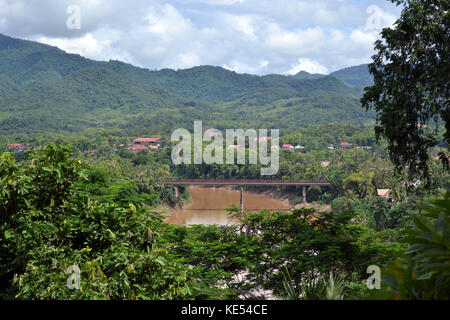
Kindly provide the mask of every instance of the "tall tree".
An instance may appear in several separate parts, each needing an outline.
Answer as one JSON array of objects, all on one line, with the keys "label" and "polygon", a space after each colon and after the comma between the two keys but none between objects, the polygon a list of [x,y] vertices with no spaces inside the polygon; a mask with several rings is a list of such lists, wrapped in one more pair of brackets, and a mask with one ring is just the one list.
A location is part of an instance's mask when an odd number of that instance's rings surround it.
[{"label": "tall tree", "polygon": [[[420,174],[429,178],[429,149],[437,144],[441,138],[448,143],[450,139],[449,83],[450,73],[449,59],[450,49],[449,8],[450,4],[449,0],[390,0],[395,4],[404,6],[401,15],[392,28],[385,28],[381,33],[382,39],[375,42],[376,53],[369,68],[374,77],[374,85],[366,88],[361,102],[367,110],[372,109],[377,112],[377,125],[375,129],[377,139],[386,138],[391,159],[395,165],[397,173],[408,165],[410,175]],[[444,124],[446,132],[442,134],[438,127]]]}]

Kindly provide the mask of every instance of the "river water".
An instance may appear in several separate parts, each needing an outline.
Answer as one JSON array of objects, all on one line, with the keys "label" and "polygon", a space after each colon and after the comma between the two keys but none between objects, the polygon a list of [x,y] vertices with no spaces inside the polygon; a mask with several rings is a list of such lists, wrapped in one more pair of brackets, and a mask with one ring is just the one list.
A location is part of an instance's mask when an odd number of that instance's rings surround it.
[{"label": "river water", "polygon": [[[181,210],[169,212],[165,221],[172,224],[186,226],[196,224],[210,225],[214,224],[221,225],[231,225],[237,222],[231,220],[225,209],[233,205],[240,206],[240,192],[224,188],[211,188],[192,186],[188,188],[191,196],[191,201]],[[286,203],[268,196],[254,193],[244,193],[244,210],[254,210],[269,209],[281,211],[287,211],[291,207]]]}]

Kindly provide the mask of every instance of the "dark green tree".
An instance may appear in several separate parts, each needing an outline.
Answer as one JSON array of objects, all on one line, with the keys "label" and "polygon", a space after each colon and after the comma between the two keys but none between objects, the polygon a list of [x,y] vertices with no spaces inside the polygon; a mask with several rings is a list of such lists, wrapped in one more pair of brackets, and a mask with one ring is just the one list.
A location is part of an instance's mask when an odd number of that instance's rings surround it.
[{"label": "dark green tree", "polygon": [[[367,110],[372,109],[377,112],[377,125],[375,129],[377,139],[386,138],[391,159],[399,173],[407,165],[411,175],[420,174],[425,177],[429,177],[429,149],[443,139],[448,143],[450,136],[449,82],[450,73],[449,57],[450,51],[450,15],[449,11],[450,3],[446,0],[390,0],[395,4],[404,6],[400,17],[393,28],[386,28],[380,33],[383,39],[375,42],[376,53],[369,68],[374,77],[374,86],[366,87],[362,103]],[[446,128],[445,135],[439,131],[439,126],[444,123]]]},{"label": "dark green tree", "polygon": [[[37,152],[31,150],[23,162],[17,163],[9,153],[0,154],[0,298],[41,299],[188,299],[193,297],[191,289],[193,283],[190,270],[178,262],[167,250],[156,245],[161,222],[157,216],[144,208],[145,199],[132,192],[137,188],[129,182],[103,187],[102,182],[106,176],[99,171],[89,173],[90,167],[71,157],[71,151],[68,147],[51,144]],[[74,289],[67,284],[74,269],[71,265],[79,269],[79,287]]]}]

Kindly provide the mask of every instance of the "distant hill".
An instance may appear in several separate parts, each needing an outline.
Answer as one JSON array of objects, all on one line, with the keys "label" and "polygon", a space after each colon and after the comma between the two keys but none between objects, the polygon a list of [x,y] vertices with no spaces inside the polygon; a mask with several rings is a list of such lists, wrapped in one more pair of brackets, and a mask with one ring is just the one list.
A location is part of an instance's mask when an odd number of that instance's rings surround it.
[{"label": "distant hill", "polygon": [[323,77],[326,75],[320,74],[312,74],[305,71],[301,71],[296,74],[292,76],[295,78],[300,79],[308,79],[306,80],[314,79],[318,79]]},{"label": "distant hill", "polygon": [[364,65],[355,66],[339,70],[330,74],[330,75],[335,77],[340,80],[350,85],[362,87],[369,86],[373,85],[373,76],[369,73],[368,64],[362,64]]},{"label": "distant hill", "polygon": [[[117,128],[126,132],[170,132],[177,126],[191,127],[194,120],[204,120],[205,124],[219,127],[277,127],[289,131],[319,123],[341,121],[351,123],[367,122],[373,119],[373,114],[363,112],[359,102],[360,92],[346,83],[353,72],[335,73],[329,76],[300,74],[293,77],[278,75],[260,76],[236,73],[219,67],[201,66],[183,70],[164,69],[157,71],[140,68],[118,61],[101,62],[87,59],[75,54],[69,54],[55,47],[0,35],[0,134],[35,134],[45,132],[82,132],[86,130],[96,130]],[[338,79],[347,75],[346,81]]]}]

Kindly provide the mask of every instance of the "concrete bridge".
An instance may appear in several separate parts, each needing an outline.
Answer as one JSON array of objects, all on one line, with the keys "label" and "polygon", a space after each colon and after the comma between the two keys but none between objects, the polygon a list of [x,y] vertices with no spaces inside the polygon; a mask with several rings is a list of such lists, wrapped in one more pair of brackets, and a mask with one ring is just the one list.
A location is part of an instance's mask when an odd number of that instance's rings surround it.
[{"label": "concrete bridge", "polygon": [[219,186],[233,185],[241,187],[240,198],[240,206],[243,211],[244,205],[244,186],[302,186],[302,202],[307,203],[306,194],[306,188],[310,186],[330,186],[330,182],[323,180],[287,180],[265,179],[192,179],[169,179],[163,181],[163,185],[173,185],[175,188],[175,193],[177,197],[179,196],[178,186],[183,185]]}]

